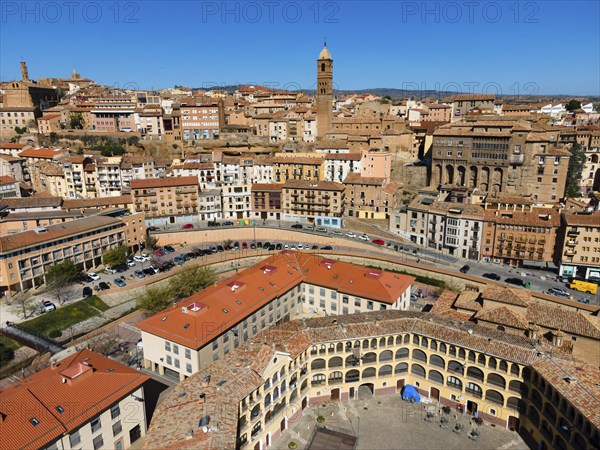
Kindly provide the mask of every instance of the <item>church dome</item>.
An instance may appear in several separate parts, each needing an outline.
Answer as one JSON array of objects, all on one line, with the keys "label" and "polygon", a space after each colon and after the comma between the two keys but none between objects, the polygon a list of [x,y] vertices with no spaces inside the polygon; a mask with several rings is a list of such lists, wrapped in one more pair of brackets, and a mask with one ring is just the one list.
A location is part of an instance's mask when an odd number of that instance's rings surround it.
[{"label": "church dome", "polygon": [[325,44],[319,55],[318,59],[321,60],[325,59],[330,60],[332,59],[331,55],[329,51],[326,46]]}]

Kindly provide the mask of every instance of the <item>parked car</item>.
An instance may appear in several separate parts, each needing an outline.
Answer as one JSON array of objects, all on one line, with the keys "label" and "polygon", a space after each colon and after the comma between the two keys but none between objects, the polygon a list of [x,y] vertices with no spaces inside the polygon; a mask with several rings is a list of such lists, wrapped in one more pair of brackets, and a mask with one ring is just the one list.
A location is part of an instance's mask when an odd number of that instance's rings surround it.
[{"label": "parked car", "polygon": [[523,280],[519,278],[506,278],[505,281],[507,283],[523,287],[525,284]]},{"label": "parked car", "polygon": [[414,293],[411,293],[410,297],[411,301],[417,301],[418,299],[418,295]]},{"label": "parked car", "polygon": [[105,266],[104,272],[111,275],[116,273],[117,271],[113,268],[109,266],[107,266],[106,268]]},{"label": "parked car", "polygon": [[297,249],[302,250],[304,247],[302,243],[299,243],[296,245]]},{"label": "parked car", "polygon": [[164,252],[162,250],[158,249],[154,250],[153,249],[153,254],[158,257],[160,257],[164,256]]},{"label": "parked car", "polygon": [[470,266],[469,265],[465,265],[460,268],[460,272],[464,274],[468,273],[470,269]]},{"label": "parked car", "polygon": [[145,277],[145,273],[141,270],[136,270],[134,273],[135,276],[139,278],[143,278]]},{"label": "parked car", "polygon": [[235,241],[237,242],[234,242],[232,246],[234,248],[232,249],[238,250],[240,246],[239,242]]},{"label": "parked car", "polygon": [[43,300],[41,303],[41,308],[42,312],[48,312],[52,311],[56,309],[56,305],[50,301],[48,300]]},{"label": "parked car", "polygon": [[173,262],[180,265],[184,263],[185,262],[184,259],[179,256],[176,256],[173,258]]},{"label": "parked car", "polygon": [[89,273],[87,273],[87,278],[88,276],[91,280],[96,281],[100,280],[100,276],[95,273],[91,272]]},{"label": "parked car", "polygon": [[552,287],[554,288],[550,288],[548,291],[549,294],[561,297],[570,297],[570,293],[565,290],[561,288],[560,288]]},{"label": "parked car", "polygon": [[327,246],[323,246],[322,245],[321,250],[333,250],[333,247],[330,245],[325,245]]},{"label": "parked car", "polygon": [[196,254],[196,252],[189,252],[184,255],[184,256],[186,259],[186,261],[190,259],[195,258],[199,255]]},{"label": "parked car", "polygon": [[317,250],[319,248],[318,245],[315,244],[311,246],[312,251],[313,250]]},{"label": "parked car", "polygon": [[218,252],[219,251],[217,246],[216,245],[212,245],[209,247],[209,251],[213,254]]},{"label": "parked car", "polygon": [[242,249],[247,249],[248,247],[248,246],[247,242],[243,241],[241,245]]},{"label": "parked car", "polygon": [[127,266],[132,267],[134,267],[136,264],[136,262],[130,259],[129,258],[126,262]]},{"label": "parked car", "polygon": [[500,275],[499,275],[495,273],[484,273],[482,276],[485,278],[497,281],[501,279]]},{"label": "parked car", "polygon": [[276,248],[277,247],[273,244],[272,244],[266,249],[269,251],[274,251]]},{"label": "parked car", "polygon": [[225,221],[224,223],[223,221],[223,226],[233,226],[234,224],[234,222],[232,221]]},{"label": "parked car", "polygon": [[222,245],[217,245],[216,247],[218,252],[224,252],[225,249],[224,248]]},{"label": "parked car", "polygon": [[356,238],[356,234],[352,232],[347,232],[346,235],[347,237],[352,238]]},{"label": "parked car", "polygon": [[283,249],[283,245],[281,243],[277,243],[275,247],[276,247],[276,250],[281,250]]},{"label": "parked car", "polygon": [[127,270],[129,268],[127,264],[120,264],[122,265],[115,266],[114,269],[117,272],[123,272]]},{"label": "parked car", "polygon": [[151,227],[147,227],[147,231],[158,231],[159,229],[158,227],[154,226],[149,226]]},{"label": "parked car", "polygon": [[145,268],[143,271],[146,275],[151,276],[155,274],[156,272],[154,268],[152,267],[148,267],[150,268]]},{"label": "parked car", "polygon": [[384,245],[384,241],[380,239],[375,239],[371,242],[378,245]]},{"label": "parked car", "polygon": [[170,245],[165,245],[164,248],[165,251],[169,253],[171,253],[175,252],[175,249]]},{"label": "parked car", "polygon": [[332,235],[336,235],[341,236],[343,235],[343,233],[337,230],[333,230],[329,233]]},{"label": "parked car", "polygon": [[91,287],[87,286],[86,285],[83,289],[82,295],[85,299],[86,298],[93,295],[93,291]]},{"label": "parked car", "polygon": [[268,240],[267,243],[266,241],[263,245],[263,248],[267,249],[271,244]]},{"label": "parked car", "polygon": [[105,282],[100,282],[98,287],[99,291],[101,291],[110,289],[109,285]]},{"label": "parked car", "polygon": [[193,224],[189,223],[187,224],[185,224],[180,228],[185,229],[192,229],[194,228]]},{"label": "parked car", "polygon": [[172,262],[168,261],[167,261],[160,267],[159,272],[164,272],[170,270],[174,265]]},{"label": "parked car", "polygon": [[257,247],[257,246],[255,242],[251,242],[250,245],[250,249],[256,249]]},{"label": "parked car", "polygon": [[207,226],[210,227],[219,227],[222,225],[218,222],[214,221],[209,221],[208,223],[207,221]]},{"label": "parked car", "polygon": [[125,287],[126,285],[125,281],[119,278],[115,278],[114,281],[115,284],[119,287]]},{"label": "parked car", "polygon": [[569,284],[570,282],[570,278],[566,276],[561,276],[559,279],[560,282],[565,284]]},{"label": "parked car", "polygon": [[290,228],[299,229],[303,229],[303,225],[301,224],[294,224],[290,226],[292,227]]},{"label": "parked car", "polygon": [[368,241],[369,240],[369,236],[365,234],[364,234],[360,236],[359,235],[359,239],[364,241]]},{"label": "parked car", "polygon": [[318,227],[320,228],[316,228],[315,231],[318,232],[323,233],[327,233],[327,229],[323,227]]}]

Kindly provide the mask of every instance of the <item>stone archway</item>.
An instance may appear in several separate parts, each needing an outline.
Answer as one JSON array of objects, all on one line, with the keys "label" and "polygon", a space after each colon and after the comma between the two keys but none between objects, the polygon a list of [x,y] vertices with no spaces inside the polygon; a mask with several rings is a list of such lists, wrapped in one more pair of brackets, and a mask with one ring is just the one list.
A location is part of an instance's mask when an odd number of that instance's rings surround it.
[{"label": "stone archway", "polygon": [[447,165],[445,169],[446,181],[447,184],[453,184],[454,182],[454,174],[455,170],[453,166],[451,165]]},{"label": "stone archway", "polygon": [[457,178],[455,181],[456,184],[461,186],[465,186],[466,178],[466,168],[463,166],[458,166],[457,171]]},{"label": "stone archway", "polygon": [[471,166],[469,170],[469,180],[468,187],[473,188],[479,187],[478,186],[478,168],[475,166]]}]

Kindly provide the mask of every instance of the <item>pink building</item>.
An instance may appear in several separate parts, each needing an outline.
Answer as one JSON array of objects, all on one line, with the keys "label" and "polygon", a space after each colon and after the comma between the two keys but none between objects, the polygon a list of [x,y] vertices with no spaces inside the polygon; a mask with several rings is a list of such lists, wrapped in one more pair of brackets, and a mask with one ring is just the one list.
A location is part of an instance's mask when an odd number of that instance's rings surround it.
[{"label": "pink building", "polygon": [[373,148],[371,149],[366,149],[362,150],[362,168],[361,177],[369,177],[384,178],[384,184],[390,183],[391,171],[391,153],[383,150]]}]

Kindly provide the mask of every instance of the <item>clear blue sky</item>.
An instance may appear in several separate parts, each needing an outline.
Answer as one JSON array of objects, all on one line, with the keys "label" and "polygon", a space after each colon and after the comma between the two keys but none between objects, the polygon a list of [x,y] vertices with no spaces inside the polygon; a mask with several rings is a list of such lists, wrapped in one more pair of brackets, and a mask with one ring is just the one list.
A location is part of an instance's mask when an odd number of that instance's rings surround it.
[{"label": "clear blue sky", "polygon": [[75,67],[81,75],[105,84],[137,86],[142,89],[171,87],[175,84],[196,87],[212,84],[273,84],[279,87],[314,89],[316,60],[325,36],[334,60],[334,82],[338,89],[356,89],[380,87],[482,92],[600,95],[600,10],[598,1],[553,2],[477,1],[471,8],[466,1],[447,2],[273,1],[240,2],[152,1],[145,2],[81,1],[69,6],[62,2],[26,2],[6,0],[0,3],[0,79],[4,81],[19,78],[19,60],[26,59],[31,77],[65,77]]}]

